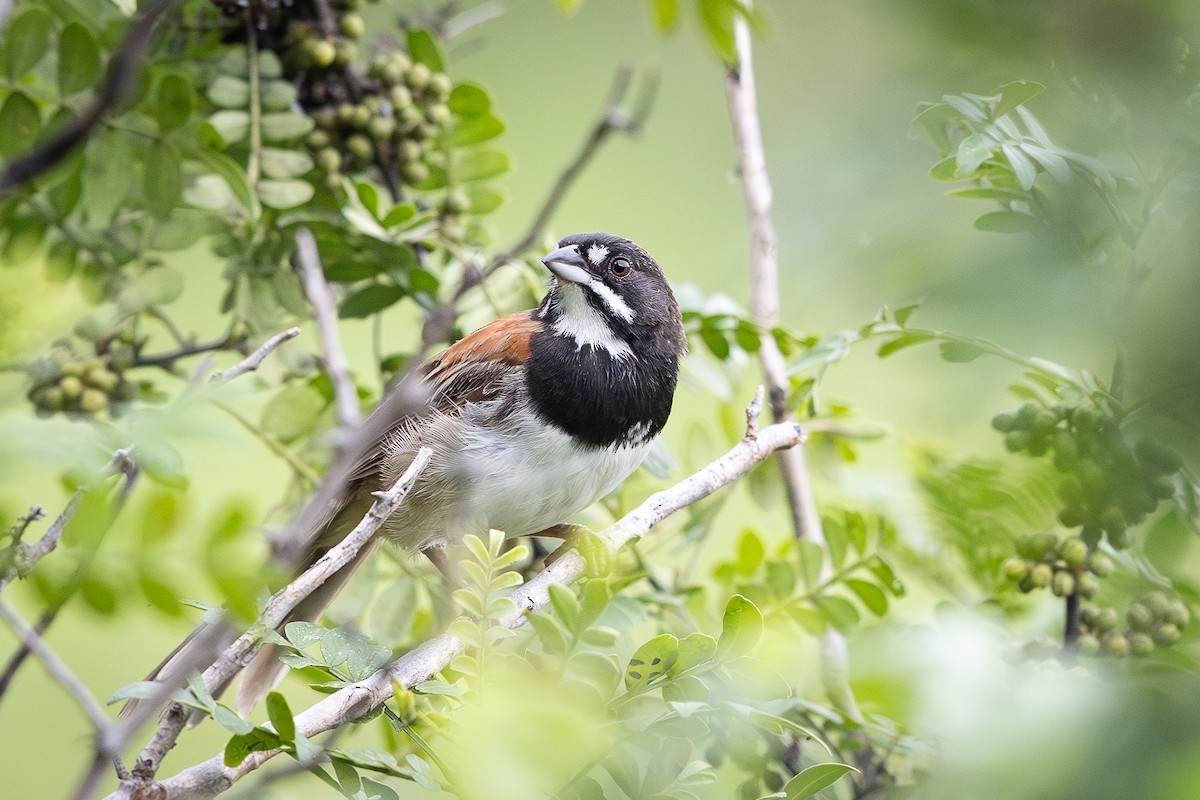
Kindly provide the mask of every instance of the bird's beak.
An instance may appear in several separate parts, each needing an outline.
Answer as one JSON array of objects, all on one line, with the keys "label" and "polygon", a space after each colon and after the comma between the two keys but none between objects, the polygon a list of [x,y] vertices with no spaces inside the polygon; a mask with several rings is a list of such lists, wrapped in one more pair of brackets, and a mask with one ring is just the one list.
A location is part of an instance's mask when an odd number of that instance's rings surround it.
[{"label": "bird's beak", "polygon": [[587,269],[587,263],[581,254],[577,245],[570,245],[556,249],[542,259],[542,263],[557,277],[563,280],[579,284],[587,284],[593,279]]}]

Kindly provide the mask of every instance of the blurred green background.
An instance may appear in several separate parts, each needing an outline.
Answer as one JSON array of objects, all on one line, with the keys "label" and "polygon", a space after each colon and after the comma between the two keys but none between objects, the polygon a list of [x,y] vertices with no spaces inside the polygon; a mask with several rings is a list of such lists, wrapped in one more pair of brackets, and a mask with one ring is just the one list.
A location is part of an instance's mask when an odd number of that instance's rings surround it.
[{"label": "blurred green background", "polygon": [[[762,119],[779,239],[782,323],[807,334],[860,326],[880,307],[922,299],[918,323],[996,341],[1014,350],[1108,375],[1116,343],[1123,278],[1104,263],[1086,263],[1050,240],[982,232],[971,227],[983,204],[948,197],[926,174],[938,155],[909,128],[919,103],[966,90],[989,95],[1011,80],[1034,80],[1047,87],[1030,105],[1059,144],[1105,159],[1116,172],[1129,167],[1128,140],[1153,160],[1193,133],[1179,103],[1183,78],[1176,69],[1183,42],[1200,42],[1200,6],[1184,0],[1069,0],[1058,2],[962,0],[776,0],[759,4],[767,25],[754,46]],[[690,283],[745,305],[748,242],[720,64],[704,41],[694,13],[670,37],[657,34],[642,0],[590,0],[566,15],[549,0],[509,0],[501,15],[470,30],[449,52],[452,77],[485,83],[509,127],[502,143],[515,157],[508,205],[490,219],[497,246],[516,240],[595,120],[619,65],[660,79],[657,103],[642,136],[609,140],[554,217],[553,234],[602,229],[630,237],[653,253],[677,287]],[[866,697],[887,695],[880,685],[903,684],[914,716],[950,738],[949,763],[926,797],[1196,797],[1197,683],[1180,677],[1178,716],[1157,729],[1096,686],[1005,666],[998,644],[979,630],[933,616],[934,595],[917,591],[888,631],[867,631],[852,641],[851,662]],[[932,348],[917,348],[882,361],[865,348],[832,368],[823,391],[824,402],[844,403],[891,434],[862,448],[858,463],[821,469],[818,495],[877,505],[895,516],[903,534],[921,542],[930,524],[904,471],[917,444],[956,455],[1000,455],[1000,441],[986,424],[994,411],[1013,404],[1004,388],[1020,376],[1015,367],[992,359],[947,365]],[[257,520],[281,499],[288,473],[259,443],[214,409],[190,415],[191,430],[173,432],[191,477],[172,569],[185,583],[194,551],[187,544],[233,503]],[[0,771],[6,797],[62,797],[90,758],[86,721],[36,664],[28,664],[0,706]],[[100,698],[146,672],[192,625],[147,609],[125,609],[118,619],[72,604],[47,638]],[[0,519],[9,520],[36,502],[55,514],[67,497],[57,482],[62,466],[95,438],[79,424],[31,419],[17,377],[0,372]],[[1196,252],[1186,234],[1148,284],[1124,343],[1160,357],[1144,380],[1196,367]],[[1067,741],[1090,743],[1089,731],[1121,728],[1125,719],[1138,734],[1109,761],[1165,755],[1161,788],[1082,782],[1005,787],[1012,773]],[[752,380],[726,377],[701,354],[689,368],[665,439],[685,470],[722,451],[731,436],[715,412],[714,391],[740,404],[752,394]],[[0,271],[0,331],[8,351],[35,352],[84,306],[70,286],[45,284],[34,265]],[[782,507],[764,507],[740,487],[715,526],[727,540],[709,543],[710,551],[726,552],[743,525],[753,521],[778,542],[789,535]],[[201,247],[187,253],[189,284],[179,322],[200,330],[217,302],[217,262]],[[165,763],[164,775],[217,751],[227,734],[208,725],[186,737]],[[120,571],[121,548],[133,547],[146,496],[137,494],[112,534],[107,559]],[[1092,775],[1101,767],[1084,753],[1065,752],[1041,765],[1052,775]],[[367,323],[349,322],[343,327],[356,369],[370,375]],[[282,797],[330,797],[317,781],[283,783]],[[1033,746],[995,753],[966,743],[1018,742],[1041,727]],[[21,586],[6,594],[30,617],[39,608],[32,592]],[[389,322],[385,333],[399,350],[414,333],[404,322]],[[1053,634],[1058,608],[1047,606],[1028,626]],[[1179,198],[1180,215],[1195,221],[1195,186]],[[372,7],[369,23],[384,25],[397,6]],[[192,578],[196,599],[214,601],[212,588]],[[247,382],[242,399],[250,409],[263,401]],[[1020,703],[996,686],[1022,687]],[[11,650],[14,638],[2,630],[0,652]]]}]

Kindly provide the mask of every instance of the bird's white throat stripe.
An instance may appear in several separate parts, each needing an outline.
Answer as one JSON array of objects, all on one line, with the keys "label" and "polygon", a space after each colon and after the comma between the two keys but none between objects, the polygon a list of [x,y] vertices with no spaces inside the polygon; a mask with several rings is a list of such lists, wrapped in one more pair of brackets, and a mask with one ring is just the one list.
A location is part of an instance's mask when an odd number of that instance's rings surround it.
[{"label": "bird's white throat stripe", "polygon": [[[604,350],[614,357],[629,357],[633,355],[629,345],[614,334],[602,314],[589,303],[583,293],[597,282],[585,286],[560,280],[560,298],[558,319],[551,326],[555,332],[573,338],[579,350],[586,346]],[[603,287],[623,306],[626,305],[607,288]]]},{"label": "bird's white throat stripe", "polygon": [[587,259],[594,265],[599,265],[608,254],[609,251],[607,247],[602,245],[592,245],[587,252]]},{"label": "bird's white throat stripe", "polygon": [[631,321],[634,316],[634,312],[617,293],[608,286],[600,281],[593,279],[586,286],[598,296],[608,307],[612,313],[622,318],[627,322]]}]

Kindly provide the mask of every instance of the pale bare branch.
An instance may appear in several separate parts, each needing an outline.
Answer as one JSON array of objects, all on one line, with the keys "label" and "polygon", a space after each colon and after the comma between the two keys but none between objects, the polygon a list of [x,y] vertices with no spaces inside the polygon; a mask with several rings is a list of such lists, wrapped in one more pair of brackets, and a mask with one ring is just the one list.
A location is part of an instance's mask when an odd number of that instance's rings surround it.
[{"label": "pale bare branch", "polygon": [[237,364],[225,370],[214,372],[209,379],[213,384],[223,384],[243,374],[257,370],[265,358],[284,343],[294,338],[300,334],[300,328],[292,327],[271,337],[252,353]]}]

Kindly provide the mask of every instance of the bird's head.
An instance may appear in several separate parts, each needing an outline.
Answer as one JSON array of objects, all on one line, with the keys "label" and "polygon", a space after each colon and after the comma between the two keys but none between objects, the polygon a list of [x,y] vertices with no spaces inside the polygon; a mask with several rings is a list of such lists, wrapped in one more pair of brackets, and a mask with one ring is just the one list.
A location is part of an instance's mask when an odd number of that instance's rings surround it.
[{"label": "bird's head", "polygon": [[630,240],[607,233],[581,233],[562,238],[557,249],[541,259],[554,276],[553,284],[539,312],[550,326],[560,334],[573,337],[579,347],[590,346],[607,350],[614,357],[631,355],[640,348],[653,347],[681,355],[686,349],[686,338],[682,327],[679,308],[661,268],[649,253]]}]

